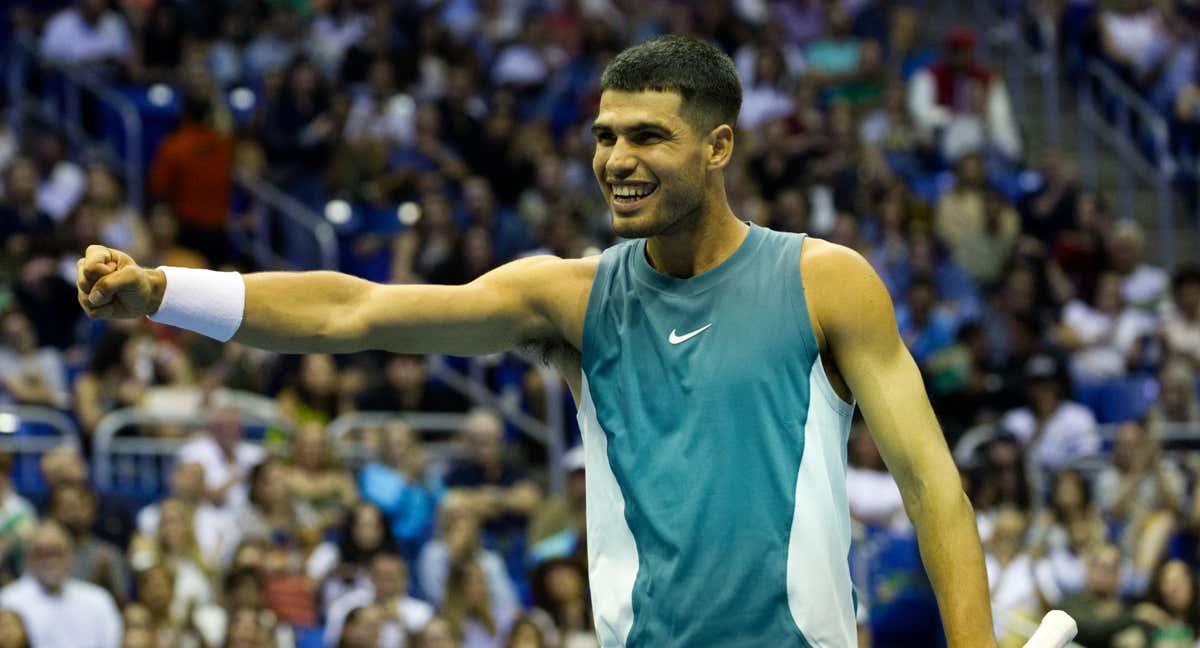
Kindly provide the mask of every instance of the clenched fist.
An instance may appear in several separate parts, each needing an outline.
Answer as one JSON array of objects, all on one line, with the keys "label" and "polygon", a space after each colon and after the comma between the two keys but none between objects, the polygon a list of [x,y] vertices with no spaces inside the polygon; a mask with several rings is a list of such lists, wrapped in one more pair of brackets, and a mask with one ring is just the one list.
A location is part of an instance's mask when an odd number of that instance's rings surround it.
[{"label": "clenched fist", "polygon": [[130,256],[120,251],[100,245],[89,245],[84,257],[77,261],[77,287],[79,303],[89,317],[100,319],[114,319],[135,318],[156,313],[165,292],[166,278],[160,270],[139,267]]}]

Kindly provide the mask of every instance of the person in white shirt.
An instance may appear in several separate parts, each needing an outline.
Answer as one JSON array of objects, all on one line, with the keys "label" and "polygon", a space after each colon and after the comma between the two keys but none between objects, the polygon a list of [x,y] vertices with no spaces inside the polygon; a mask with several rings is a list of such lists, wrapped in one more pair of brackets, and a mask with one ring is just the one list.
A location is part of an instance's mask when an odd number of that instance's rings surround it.
[{"label": "person in white shirt", "polygon": [[1038,587],[1034,574],[1034,561],[1022,547],[1027,526],[1026,514],[1015,508],[1006,506],[997,513],[995,528],[989,542],[985,560],[995,619],[996,636],[1000,638],[1004,636],[1014,617],[1022,617],[1035,621],[1041,609]]},{"label": "person in white shirt", "polygon": [[40,49],[41,56],[50,63],[66,65],[84,65],[117,62],[123,63],[128,62],[132,53],[132,40],[128,27],[119,13],[108,9],[108,2],[104,0],[78,0],[76,6],[67,8],[54,15],[48,22],[41,37]]},{"label": "person in white shirt", "polygon": [[120,644],[122,633],[122,618],[111,596],[103,589],[95,585],[68,577],[72,548],[70,537],[58,523],[42,522],[32,535],[27,556],[27,571],[20,579],[0,590],[0,607],[18,612],[26,627],[32,648],[114,648]]},{"label": "person in white shirt", "polygon": [[266,458],[266,452],[261,446],[241,440],[243,431],[239,415],[232,409],[219,409],[211,415],[207,431],[180,448],[177,458],[179,462],[201,464],[204,469],[206,495],[212,504],[230,515],[236,515],[248,500],[247,479],[250,469]]},{"label": "person in white shirt", "polygon": [[1036,466],[1052,472],[1067,466],[1074,460],[1094,454],[1099,450],[1101,442],[1094,414],[1085,406],[1066,399],[1062,372],[1056,359],[1047,355],[1036,355],[1027,362],[1025,374],[1028,381],[1028,397],[1029,405],[1011,410],[1002,417],[1000,424],[1002,430],[1015,436],[1033,457]]},{"label": "person in white shirt", "polygon": [[379,645],[383,648],[396,648],[406,644],[406,638],[420,632],[435,614],[433,606],[426,602],[408,595],[409,573],[407,565],[399,555],[390,553],[380,553],[371,558],[369,570],[371,586],[350,591],[335,600],[327,610],[323,644],[328,648],[338,645],[347,616],[356,608],[367,605],[376,605],[383,611],[383,619]]},{"label": "person in white shirt", "polygon": [[[204,500],[205,473],[203,465],[195,462],[179,462],[174,466],[170,479],[170,497],[184,501],[194,508],[193,529],[199,549],[206,563],[210,565],[227,565],[241,537],[236,517]],[[156,502],[143,507],[136,515],[136,526],[138,533],[150,537],[156,536],[161,515],[160,503]]]}]

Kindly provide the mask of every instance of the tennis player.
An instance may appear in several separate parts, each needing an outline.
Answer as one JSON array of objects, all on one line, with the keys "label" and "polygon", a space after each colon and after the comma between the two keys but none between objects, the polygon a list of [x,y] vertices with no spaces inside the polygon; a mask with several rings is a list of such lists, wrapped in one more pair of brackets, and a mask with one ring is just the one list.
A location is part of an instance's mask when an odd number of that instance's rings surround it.
[{"label": "tennis player", "polygon": [[92,245],[78,264],[78,298],[87,315],[103,319],[143,317],[248,345],[285,353],[346,352],[374,349],[399,353],[486,354],[514,348],[536,348],[563,373],[575,397],[586,451],[588,559],[597,634],[602,646],[701,647],[854,646],[856,600],[849,574],[850,523],[845,485],[847,435],[856,402],[904,496],[951,647],[995,645],[984,563],[973,514],[913,360],[900,339],[889,293],[867,262],[852,250],[801,234],[780,233],[738,219],[728,204],[722,171],[732,158],[742,88],[731,60],[716,48],[687,36],[664,36],[620,52],[603,73],[593,168],[623,243],[585,259],[524,258],[499,267],[467,285],[381,285],[331,271],[245,274],[138,266],[128,254]]}]

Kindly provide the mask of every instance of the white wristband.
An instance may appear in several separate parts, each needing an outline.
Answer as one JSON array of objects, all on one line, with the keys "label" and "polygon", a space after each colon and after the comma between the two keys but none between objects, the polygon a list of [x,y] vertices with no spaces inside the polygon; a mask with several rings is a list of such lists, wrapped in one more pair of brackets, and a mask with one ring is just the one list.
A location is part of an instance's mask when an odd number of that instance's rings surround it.
[{"label": "white wristband", "polygon": [[240,273],[165,266],[160,266],[166,277],[166,285],[162,301],[157,312],[148,316],[149,320],[194,331],[223,342],[233,337],[241,325],[245,303],[245,283]]}]

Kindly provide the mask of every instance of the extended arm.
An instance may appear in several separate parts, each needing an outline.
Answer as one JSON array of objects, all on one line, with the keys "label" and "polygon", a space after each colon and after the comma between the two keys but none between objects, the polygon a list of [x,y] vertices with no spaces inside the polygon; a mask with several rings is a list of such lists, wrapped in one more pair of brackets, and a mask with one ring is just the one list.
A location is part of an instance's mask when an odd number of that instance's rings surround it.
[{"label": "extended arm", "polygon": [[[251,346],[285,353],[348,352],[371,349],[408,353],[484,354],[508,349],[528,341],[551,337],[557,333],[544,296],[569,262],[552,257],[532,257],[506,264],[465,285],[382,285],[332,271],[293,273],[272,272],[244,274],[245,296],[243,317],[232,340]],[[139,267],[127,254],[94,244],[78,264],[78,300],[89,316],[99,318],[128,318],[157,313],[166,289],[166,277],[162,271]]]},{"label": "extended arm", "polygon": [[838,369],[858,403],[884,460],[900,487],[906,511],[917,529],[920,552],[936,594],[950,647],[995,645],[986,572],[973,510],[962,489],[960,478],[928,399],[918,368],[899,337],[892,303],[882,282],[863,258],[847,248],[813,240],[807,242],[803,270],[814,321],[833,356]]}]

